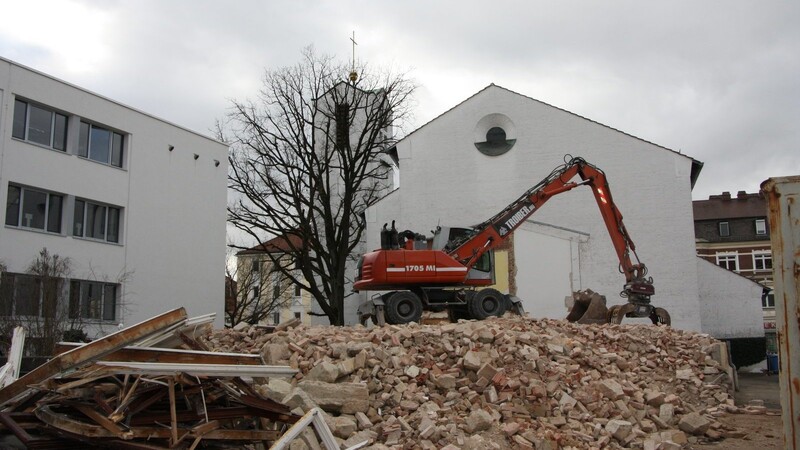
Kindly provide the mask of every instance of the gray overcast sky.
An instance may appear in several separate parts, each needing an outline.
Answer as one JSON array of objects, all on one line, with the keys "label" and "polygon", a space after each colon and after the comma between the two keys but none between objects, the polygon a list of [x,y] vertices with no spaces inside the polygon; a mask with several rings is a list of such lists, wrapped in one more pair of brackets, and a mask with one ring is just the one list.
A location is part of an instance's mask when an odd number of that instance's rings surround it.
[{"label": "gray overcast sky", "polygon": [[755,192],[765,178],[800,173],[800,1],[549,1],[316,1],[214,1],[164,0],[44,1],[7,1],[0,27],[0,55],[186,127],[208,134],[216,119],[224,115],[229,99],[253,96],[259,86],[263,69],[295,64],[303,48],[313,43],[318,51],[350,60],[350,33],[356,32],[357,59],[407,69],[420,86],[411,130],[437,116],[492,82],[688,155],[706,163],[692,197],[701,199],[724,190]]}]

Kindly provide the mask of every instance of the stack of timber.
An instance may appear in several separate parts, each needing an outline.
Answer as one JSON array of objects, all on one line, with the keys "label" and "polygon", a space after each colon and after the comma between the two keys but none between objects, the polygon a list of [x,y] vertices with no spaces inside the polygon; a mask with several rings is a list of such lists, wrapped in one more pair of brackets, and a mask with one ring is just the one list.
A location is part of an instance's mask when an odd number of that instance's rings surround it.
[{"label": "stack of timber", "polygon": [[288,407],[259,395],[251,386],[252,379],[259,377],[292,377],[297,371],[285,366],[267,366],[258,355],[208,352],[196,339],[199,333],[209,333],[213,315],[188,320],[184,308],[178,308],[87,344],[59,344],[60,353],[43,365],[0,389],[0,432],[5,443],[14,436],[23,448],[119,448],[142,449],[173,448],[266,448],[281,437],[282,432],[302,417],[291,413]]}]

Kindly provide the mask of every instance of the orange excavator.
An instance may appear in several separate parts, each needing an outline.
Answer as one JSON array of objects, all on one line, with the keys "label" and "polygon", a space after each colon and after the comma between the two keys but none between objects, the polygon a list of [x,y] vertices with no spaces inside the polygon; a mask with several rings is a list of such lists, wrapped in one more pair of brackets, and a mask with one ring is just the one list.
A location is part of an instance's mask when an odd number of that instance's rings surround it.
[{"label": "orange excavator", "polygon": [[437,228],[432,239],[409,230],[398,232],[393,221],[391,229],[384,225],[381,235],[381,248],[359,257],[353,291],[388,291],[374,296],[359,307],[359,320],[364,323],[371,319],[376,323],[401,324],[420,320],[423,310],[448,311],[452,319],[463,318],[483,319],[492,316],[500,316],[508,310],[523,313],[521,301],[517,298],[487,287],[495,283],[494,250],[552,197],[581,186],[587,186],[591,189],[614,246],[625,281],[621,296],[627,298],[627,303],[606,308],[604,297],[589,290],[573,293],[574,304],[566,319],[582,323],[620,323],[624,317],[650,318],[654,324],[670,325],[670,316],[666,310],[651,305],[650,298],[654,293],[653,279],[647,276],[646,265],[638,260],[634,245],[623,223],[621,214],[612,199],[605,173],[583,159],[567,157],[565,163],[494,216],[472,228]]}]

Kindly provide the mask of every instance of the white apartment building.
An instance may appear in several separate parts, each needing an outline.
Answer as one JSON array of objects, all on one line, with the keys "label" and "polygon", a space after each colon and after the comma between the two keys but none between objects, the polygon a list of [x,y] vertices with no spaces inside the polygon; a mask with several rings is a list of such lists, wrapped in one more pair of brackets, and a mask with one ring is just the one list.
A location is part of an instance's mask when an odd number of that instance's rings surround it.
[{"label": "white apartment building", "polygon": [[3,315],[41,314],[41,306],[19,300],[23,291],[30,293],[30,281],[23,274],[42,248],[71,260],[68,280],[70,316],[78,316],[95,334],[115,331],[120,324],[130,325],[176,307],[185,306],[190,316],[217,312],[217,326],[221,326],[224,300],[227,146],[220,142],[8,60],[0,58],[0,200],[5,207],[4,222],[0,229],[0,261],[7,267],[3,292]]}]

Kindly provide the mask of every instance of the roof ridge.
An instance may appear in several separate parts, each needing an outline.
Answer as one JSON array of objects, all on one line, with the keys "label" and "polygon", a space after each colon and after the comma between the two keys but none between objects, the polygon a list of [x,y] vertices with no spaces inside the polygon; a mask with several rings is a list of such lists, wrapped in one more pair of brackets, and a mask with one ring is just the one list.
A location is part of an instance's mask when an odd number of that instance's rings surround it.
[{"label": "roof ridge", "polygon": [[425,123],[414,130],[402,138],[398,143],[401,142],[415,133],[483,92],[490,88],[495,87],[555,109],[596,124],[615,131],[638,140],[655,146],[687,158],[702,165],[702,162],[688,155],[634,135],[573,112],[568,110],[537,99],[502,86],[496,84],[493,82],[488,85]]}]

